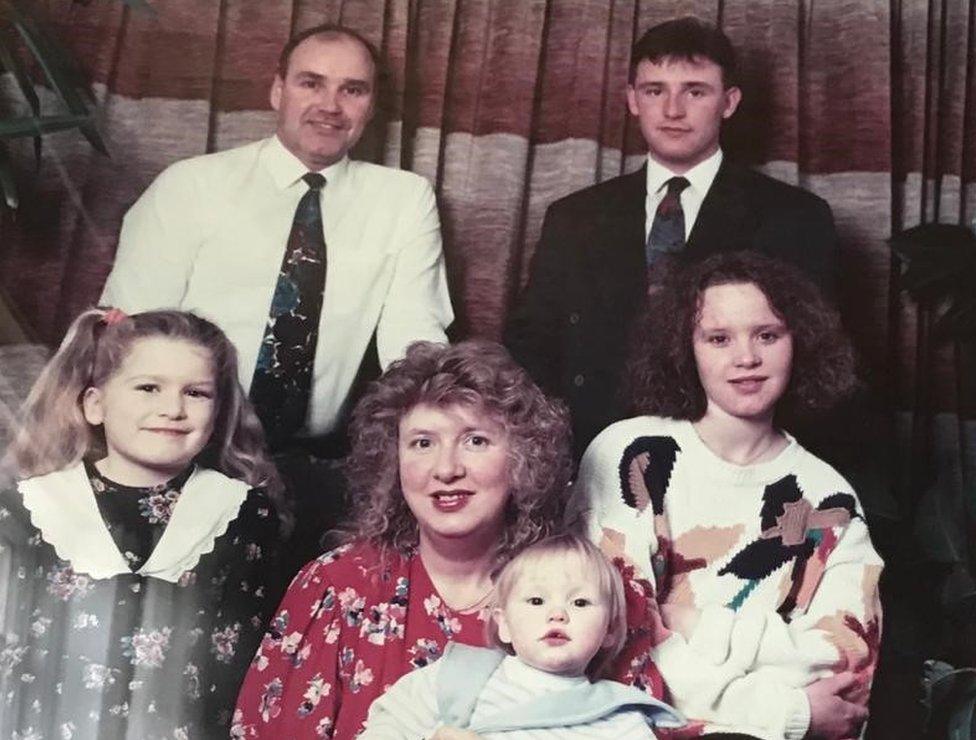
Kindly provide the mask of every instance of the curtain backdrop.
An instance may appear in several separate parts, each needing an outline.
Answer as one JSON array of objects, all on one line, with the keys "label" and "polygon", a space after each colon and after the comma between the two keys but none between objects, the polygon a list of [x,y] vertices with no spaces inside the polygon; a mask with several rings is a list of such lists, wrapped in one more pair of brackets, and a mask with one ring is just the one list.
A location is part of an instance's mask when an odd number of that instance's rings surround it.
[{"label": "curtain backdrop", "polygon": [[[926,221],[971,224],[976,216],[976,0],[410,0],[153,0],[156,15],[130,11],[114,0],[42,2],[60,36],[93,81],[110,158],[96,154],[76,132],[46,136],[41,168],[33,174],[29,142],[21,142],[23,206],[0,227],[0,283],[41,339],[54,343],[76,313],[96,300],[111,266],[122,215],[155,176],[175,160],[241,144],[271,134],[275,120],[266,101],[278,51],[290,33],[326,20],[350,25],[375,42],[387,62],[387,82],[379,118],[359,147],[358,156],[423,174],[436,185],[460,336],[498,337],[511,300],[525,278],[546,206],[560,195],[639,167],[643,152],[639,131],[626,113],[624,95],[630,45],[645,28],[687,13],[721,25],[740,52],[745,102],[725,133],[726,154],[822,195],[833,208],[842,242],[844,319],[865,361],[866,374],[898,412],[891,417],[902,446],[895,478],[921,486],[935,461],[951,506],[962,507],[976,470],[976,364],[966,347],[928,343],[928,322],[899,291],[898,272],[884,240],[893,232]],[[921,494],[906,484],[882,516],[914,515]],[[19,105],[9,76],[0,78],[7,107]]]}]

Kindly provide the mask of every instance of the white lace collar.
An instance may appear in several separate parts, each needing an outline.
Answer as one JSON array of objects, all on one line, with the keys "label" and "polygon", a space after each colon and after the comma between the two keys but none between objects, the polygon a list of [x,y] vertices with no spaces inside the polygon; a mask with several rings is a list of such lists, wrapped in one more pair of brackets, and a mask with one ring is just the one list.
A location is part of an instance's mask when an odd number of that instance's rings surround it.
[{"label": "white lace collar", "polygon": [[[117,547],[101,516],[84,465],[80,463],[70,468],[23,481],[17,484],[32,522],[40,531],[44,541],[52,545],[60,558],[69,562],[74,571],[99,579],[132,572]],[[215,539],[225,532],[228,525],[237,515],[249,489],[246,483],[232,479],[216,471],[196,468],[184,485],[169,522],[148,560],[134,573],[175,583],[183,573],[195,567],[200,557],[213,549]]]}]

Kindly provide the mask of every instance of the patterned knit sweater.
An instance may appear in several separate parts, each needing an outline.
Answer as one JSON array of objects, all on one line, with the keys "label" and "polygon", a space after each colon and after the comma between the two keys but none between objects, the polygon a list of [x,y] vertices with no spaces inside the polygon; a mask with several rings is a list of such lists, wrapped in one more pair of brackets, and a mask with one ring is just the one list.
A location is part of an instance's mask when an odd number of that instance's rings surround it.
[{"label": "patterned knit sweater", "polygon": [[801,688],[817,679],[849,669],[857,676],[857,690],[844,698],[866,704],[877,659],[880,634],[880,609],[877,586],[882,564],[871,543],[859,503],[847,481],[794,440],[772,461],[742,467],[722,460],[704,444],[690,422],[640,416],[614,424],[602,432],[585,452],[577,484],[576,506],[585,509],[589,535],[611,557],[622,557],[653,583],[662,614],[681,606],[699,617],[682,635],[675,628],[654,649],[653,656],[668,686],[672,703],[693,722],[683,736],[719,731],[747,733],[761,738],[802,738],[809,725],[809,705]]}]

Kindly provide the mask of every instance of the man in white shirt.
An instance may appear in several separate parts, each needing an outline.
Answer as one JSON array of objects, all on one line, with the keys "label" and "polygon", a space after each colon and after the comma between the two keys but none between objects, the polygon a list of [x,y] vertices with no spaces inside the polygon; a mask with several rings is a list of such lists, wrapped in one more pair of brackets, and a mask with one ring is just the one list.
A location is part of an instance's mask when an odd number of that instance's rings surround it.
[{"label": "man in white shirt", "polygon": [[681,18],[652,27],[634,44],[626,96],[628,109],[637,118],[649,151],[645,168],[571,194],[549,206],[527,285],[510,314],[505,333],[505,344],[542,387],[565,400],[571,409],[577,457],[600,430],[627,415],[628,408],[619,388],[633,319],[641,308],[650,282],[665,277],[668,261],[696,259],[718,252],[751,249],[794,262],[832,295],[837,288],[837,244],[830,207],[819,197],[725,160],[719,142],[722,122],[734,114],[742,96],[736,80],[735,51],[722,31],[692,18]]},{"label": "man in white shirt", "polygon": [[242,385],[250,389],[269,320],[269,311],[276,289],[299,204],[311,189],[302,178],[313,172],[325,177],[318,199],[325,244],[324,293],[317,331],[305,422],[289,439],[275,441],[276,450],[284,455],[299,448],[320,457],[336,457],[343,447],[335,442],[356,376],[374,334],[380,366],[387,367],[414,340],[446,341],[445,331],[453,318],[447,287],[435,197],[428,181],[415,174],[348,159],[348,151],[359,139],[375,108],[378,57],[371,45],[354,31],[326,24],[309,29],[290,40],[283,50],[269,96],[277,115],[276,136],[241,147],[177,162],[164,171],[128,212],[123,223],[116,260],[100,302],[134,312],[160,308],[188,309],[213,321],[225,331],[239,353]]}]

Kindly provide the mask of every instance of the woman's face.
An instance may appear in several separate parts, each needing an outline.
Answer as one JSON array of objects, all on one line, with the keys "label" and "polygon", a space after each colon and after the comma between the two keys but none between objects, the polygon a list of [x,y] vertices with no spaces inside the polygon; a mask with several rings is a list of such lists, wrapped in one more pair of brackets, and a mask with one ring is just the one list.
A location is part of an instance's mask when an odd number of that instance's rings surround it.
[{"label": "woman's face", "polygon": [[498,421],[476,406],[457,404],[441,407],[421,403],[410,410],[400,421],[398,450],[401,487],[407,504],[419,524],[421,544],[432,539],[493,538],[501,533],[504,523],[505,509],[510,493],[509,456],[510,436]]},{"label": "woman's face", "polygon": [[700,316],[692,338],[699,378],[707,398],[706,416],[724,415],[742,419],[771,421],[777,403],[786,390],[790,379],[793,351],[792,335],[784,323],[773,311],[764,293],[753,283],[734,283],[708,287],[702,295]]}]

